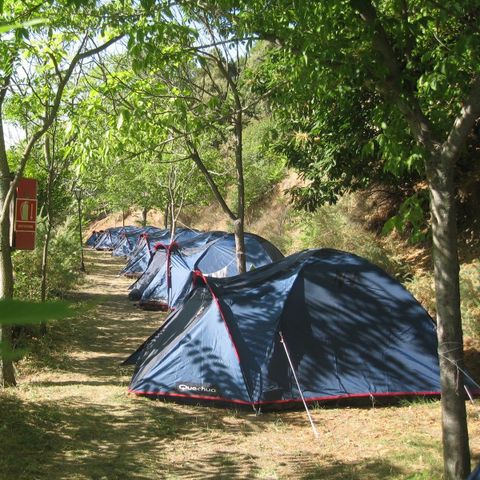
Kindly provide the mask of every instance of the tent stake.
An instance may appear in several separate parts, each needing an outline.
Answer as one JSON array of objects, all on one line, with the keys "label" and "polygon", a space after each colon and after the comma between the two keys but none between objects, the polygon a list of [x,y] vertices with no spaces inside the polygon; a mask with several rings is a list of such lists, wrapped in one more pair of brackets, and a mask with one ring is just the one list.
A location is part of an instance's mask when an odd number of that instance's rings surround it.
[{"label": "tent stake", "polygon": [[306,402],[301,388],[292,362],[289,353],[288,349],[281,331],[279,331],[280,341],[285,351],[287,359],[293,374],[299,392],[307,414],[313,432],[315,437],[318,438],[319,434],[316,428],[312,417]]}]

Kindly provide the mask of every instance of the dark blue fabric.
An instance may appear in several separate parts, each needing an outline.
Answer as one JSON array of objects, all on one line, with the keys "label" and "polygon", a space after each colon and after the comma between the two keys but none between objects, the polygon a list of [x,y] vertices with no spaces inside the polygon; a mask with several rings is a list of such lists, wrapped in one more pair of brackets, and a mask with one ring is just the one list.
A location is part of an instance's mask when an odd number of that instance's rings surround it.
[{"label": "dark blue fabric", "polygon": [[85,242],[85,245],[89,247],[94,247],[94,246],[98,239],[100,234],[99,233],[99,232],[94,231]]},{"label": "dark blue fabric", "polygon": [[95,249],[100,250],[110,250],[114,247],[122,233],[127,233],[133,231],[139,227],[129,226],[123,226],[121,227],[113,227],[105,229],[103,233],[99,238],[95,245]]},{"label": "dark blue fabric", "polygon": [[126,235],[124,234],[121,239],[120,239],[112,250],[112,256],[121,256],[128,257],[133,250],[136,243],[137,235]]},{"label": "dark blue fabric", "polygon": [[[206,275],[216,277],[229,277],[238,274],[236,260],[235,235],[217,231],[217,236],[208,238],[208,242],[201,243],[197,241],[183,244],[172,250],[170,254],[170,264],[163,262],[156,275],[150,279],[147,286],[143,285],[143,290],[140,305],[145,305],[156,303],[175,308],[179,307],[192,287],[192,274],[193,270],[199,270]],[[247,271],[253,270],[284,257],[269,241],[253,234],[245,233],[245,250]],[[170,267],[170,284],[168,280],[167,267]]]},{"label": "dark blue fabric", "polygon": [[[229,335],[216,304],[212,303],[209,290],[199,288],[191,295],[189,306],[171,314],[160,329],[145,342],[125,363],[130,364],[135,362],[137,366],[129,389],[140,393],[151,394],[165,393],[186,395],[190,394],[210,397],[242,399],[247,402],[251,402],[244,380],[240,364],[231,343],[224,341]],[[185,386],[207,390],[202,392],[189,390],[185,390]]]},{"label": "dark blue fabric", "polygon": [[126,265],[120,273],[122,275],[141,275],[147,268],[154,252],[154,245],[157,243],[161,243],[168,245],[170,241],[170,232],[167,230],[163,230],[157,233],[153,233],[142,236],[138,239],[137,244],[132,252]]},{"label": "dark blue fabric", "polygon": [[[186,394],[196,398],[209,397],[198,385],[214,386],[223,399],[257,404],[298,401],[300,397],[280,339],[282,333],[307,402],[353,396],[439,394],[440,387],[435,326],[428,314],[406,289],[382,270],[358,256],[330,249],[321,249],[302,252],[244,274],[229,278],[207,278],[208,287],[201,285],[190,293],[182,307],[170,316],[163,334],[161,329],[134,354],[137,367],[131,385],[131,391],[150,394],[177,393],[179,381],[194,385]],[[157,341],[163,335],[169,342]]]},{"label": "dark blue fabric", "polygon": [[[160,243],[167,246],[171,243],[170,232],[167,230],[160,231],[162,232],[150,234],[142,238],[142,240],[132,254],[125,268],[119,273],[126,275],[140,275],[145,272],[152,259],[156,244]],[[193,239],[202,233],[198,231],[190,229],[179,228],[176,231],[173,242],[184,242]]]},{"label": "dark blue fabric", "polygon": [[[156,285],[166,280],[166,272],[167,250],[168,244],[164,244],[159,245],[159,246],[154,253],[151,261],[142,276],[130,287],[131,291],[129,297],[132,300],[140,300],[145,290],[151,285]],[[190,248],[197,248],[217,238],[219,238],[226,234],[225,232],[214,231],[201,233],[192,238],[182,241],[181,245]],[[179,243],[178,238],[175,243]]]},{"label": "dark blue fabric", "polygon": [[470,475],[467,480],[480,480],[480,463]]},{"label": "dark blue fabric", "polygon": [[[282,331],[304,392],[309,398],[382,393],[440,392],[435,329],[431,318],[412,296],[397,282],[377,267],[357,256],[332,250],[320,250],[294,256],[286,261],[277,263],[271,271],[267,268],[229,283],[212,280],[221,291],[222,303],[232,306],[240,340],[250,347],[249,356],[253,363],[252,370],[259,371],[265,354],[265,344],[259,345],[256,329],[260,317],[272,318],[268,311],[277,299],[283,306],[282,315],[275,329],[274,344],[270,346],[271,357],[263,365],[261,384],[275,392],[276,400],[298,398],[298,393],[292,379],[278,332]],[[264,289],[267,282],[272,284],[269,300],[254,311],[249,307],[250,295],[244,290],[247,282],[249,290]],[[283,278],[290,278],[295,267],[294,281],[285,300],[285,286]],[[274,399],[261,396],[258,401]]]},{"label": "dark blue fabric", "polygon": [[112,251],[112,255],[117,256],[122,256],[129,257],[133,252],[137,244],[139,239],[142,234],[147,234],[150,236],[160,236],[168,234],[168,230],[162,229],[155,227],[150,226],[148,227],[138,227],[127,232],[122,233],[119,237],[117,242],[114,246]]}]

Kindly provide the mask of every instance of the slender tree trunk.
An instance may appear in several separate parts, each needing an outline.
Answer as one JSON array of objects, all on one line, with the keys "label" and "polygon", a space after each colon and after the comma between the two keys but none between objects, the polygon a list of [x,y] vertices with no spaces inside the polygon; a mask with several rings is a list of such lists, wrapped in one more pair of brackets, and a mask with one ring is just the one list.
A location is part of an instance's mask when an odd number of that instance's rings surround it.
[{"label": "slender tree trunk", "polygon": [[426,165],[427,176],[430,192],[430,204],[432,219],[433,253],[436,298],[438,346],[442,392],[442,422],[445,476],[447,480],[464,480],[470,472],[470,460],[469,443],[465,401],[464,382],[462,370],[464,366],[463,351],[463,338],[460,308],[459,275],[459,262],[458,257],[453,164],[445,153],[438,152],[437,161],[431,158]]},{"label": "slender tree trunk", "polygon": [[[41,271],[41,301],[45,303],[47,294],[47,270],[48,262],[49,244],[51,236],[52,226],[52,218],[51,214],[52,208],[52,191],[54,179],[54,167],[52,162],[52,158],[50,144],[50,136],[46,134],[44,148],[45,162],[48,168],[48,176],[46,197],[46,230],[44,238],[44,243],[42,252]],[[40,334],[44,336],[47,332],[47,327],[46,322],[41,322],[40,329]]]},{"label": "slender tree trunk", "polygon": [[235,105],[234,129],[235,131],[235,165],[237,181],[237,214],[234,220],[234,228],[236,248],[237,271],[243,274],[246,270],[245,244],[244,235],[245,201],[244,173],[243,172],[243,115],[242,100],[240,92],[238,88],[237,81],[231,73],[227,65],[221,60],[220,54],[217,63],[218,67],[231,89],[234,97]]},{"label": "slender tree trunk", "polygon": [[170,212],[169,216],[170,220],[170,231],[171,233],[170,238],[170,242],[174,242],[173,241],[175,237],[176,224],[175,207],[174,201],[172,198],[170,201]]},{"label": "slender tree trunk", "polygon": [[230,220],[234,222],[237,218],[233,211],[229,208],[215,182],[212,176],[206,167],[201,158],[198,151],[193,143],[194,142],[188,142],[189,147],[191,151],[191,157],[194,162],[197,166],[204,177],[211,190],[222,209],[226,214]]},{"label": "slender tree trunk", "polygon": [[164,217],[164,225],[165,229],[168,229],[169,223],[169,213],[170,207],[168,203],[167,204],[165,208]]},{"label": "slender tree trunk", "polygon": [[414,90],[406,86],[411,84],[404,75],[404,69],[398,60],[398,56],[371,0],[351,2],[354,9],[358,10],[362,19],[372,30],[374,48],[382,55],[386,67],[390,73],[390,82],[382,87],[389,97],[394,96],[399,110],[403,113],[415,139],[426,151],[425,167],[430,196],[430,205],[432,220],[433,250],[436,306],[437,310],[437,330],[442,398],[442,426],[444,458],[444,475],[446,480],[464,480],[470,472],[470,457],[462,370],[463,366],[463,337],[461,320],[459,284],[459,266],[457,244],[454,180],[455,165],[469,133],[480,112],[480,76],[473,77],[469,94],[464,100],[461,110],[456,118],[446,141],[442,144],[434,139],[435,129],[423,111]]},{"label": "slender tree trunk", "polygon": [[81,273],[86,271],[84,262],[83,243],[82,220],[82,208],[81,204],[82,200],[81,197],[81,193],[79,193],[77,197],[78,220],[79,241],[80,249],[80,269]]},{"label": "slender tree trunk", "polygon": [[[8,300],[13,298],[14,285],[13,268],[10,243],[10,220],[9,215],[5,215],[0,223],[0,300]],[[11,174],[8,166],[7,155],[5,146],[2,115],[0,109],[0,211],[4,210],[8,192],[10,188]],[[6,387],[16,385],[15,374],[12,360],[5,355],[0,358],[0,386]],[[0,325],[0,341],[7,350],[11,349],[12,345],[12,326],[8,325]],[[3,103],[4,93],[2,90],[1,98]]]},{"label": "slender tree trunk", "polygon": [[177,176],[175,168],[172,166],[170,169],[168,177],[168,184],[169,204],[170,210],[169,214],[170,218],[170,244],[174,241],[176,227],[176,223],[177,217],[175,213],[175,205],[177,186]]},{"label": "slender tree trunk", "polygon": [[[12,299],[14,282],[13,275],[13,268],[10,249],[10,226],[8,216],[0,225],[0,300],[7,300]],[[7,387],[16,385],[15,374],[12,360],[5,355],[1,358],[0,379],[0,386]],[[12,326],[3,324],[0,327],[0,341],[7,350],[12,349]],[[4,189],[8,187],[9,182],[4,179],[0,179],[2,185],[0,188],[0,205]]]},{"label": "slender tree trunk", "polygon": [[51,226],[50,221],[47,216],[47,226],[46,232],[44,238],[44,243],[42,252],[41,273],[41,301],[44,302],[46,301],[47,284],[47,270],[48,262],[49,244],[51,236]]},{"label": "slender tree trunk", "polygon": [[146,207],[145,206],[142,210],[142,226],[145,227],[147,226],[147,218],[149,209]]},{"label": "slender tree trunk", "polygon": [[125,227],[125,211],[122,207],[122,227]]},{"label": "slender tree trunk", "polygon": [[236,254],[237,270],[240,274],[246,272],[246,261],[245,248],[244,229],[245,207],[245,193],[243,167],[243,135],[242,131],[243,121],[240,101],[238,99],[238,110],[236,114],[235,125],[235,135],[236,139],[235,152],[235,160],[237,180],[237,218],[234,222],[234,230],[236,249]]},{"label": "slender tree trunk", "polygon": [[[47,229],[44,238],[44,243],[42,252],[41,271],[41,302],[45,302],[47,294],[47,272],[48,262],[49,244],[51,236],[51,224],[50,219],[51,218],[47,217]],[[47,331],[47,325],[45,321],[42,321],[40,325],[40,335],[42,336],[46,335]]]}]

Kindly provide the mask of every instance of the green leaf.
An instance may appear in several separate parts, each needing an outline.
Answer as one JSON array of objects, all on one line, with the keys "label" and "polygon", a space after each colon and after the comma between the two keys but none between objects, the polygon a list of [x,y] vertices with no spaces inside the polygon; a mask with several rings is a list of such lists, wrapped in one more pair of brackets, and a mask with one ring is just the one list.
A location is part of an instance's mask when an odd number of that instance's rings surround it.
[{"label": "green leaf", "polygon": [[117,124],[116,126],[119,131],[122,127],[125,119],[123,110],[121,111],[119,115],[117,120]]},{"label": "green leaf", "polygon": [[37,324],[44,321],[64,318],[71,314],[70,305],[65,302],[47,302],[39,303],[16,300],[0,300],[0,324],[15,325]]},{"label": "green leaf", "polygon": [[47,19],[38,18],[36,19],[32,19],[32,20],[21,23],[17,23],[0,25],[0,34],[5,33],[12,30],[20,28],[26,28],[37,25],[47,23]]},{"label": "green leaf", "polygon": [[397,216],[393,216],[385,223],[382,229],[382,233],[383,235],[387,235],[393,231],[393,230],[397,230],[401,231],[401,219]]}]

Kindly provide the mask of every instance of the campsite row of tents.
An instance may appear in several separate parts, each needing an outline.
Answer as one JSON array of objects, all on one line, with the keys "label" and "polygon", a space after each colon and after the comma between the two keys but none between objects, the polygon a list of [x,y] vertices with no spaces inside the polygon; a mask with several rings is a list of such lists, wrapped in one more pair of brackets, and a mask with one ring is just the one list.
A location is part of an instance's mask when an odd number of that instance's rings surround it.
[{"label": "campsite row of tents", "polygon": [[[126,256],[129,261],[121,273],[136,278],[128,296],[145,308],[172,309],[164,323],[124,363],[136,365],[129,392],[178,401],[248,406],[256,410],[296,405],[300,402],[320,402],[358,398],[367,400],[413,396],[436,396],[440,394],[440,382],[435,325],[428,313],[402,285],[377,266],[353,254],[331,249],[306,250],[286,257],[271,243],[257,235],[246,234],[247,273],[237,275],[234,236],[225,232],[199,232],[187,229],[179,229],[173,237],[168,231],[150,227],[144,230],[124,226],[90,238],[86,243],[95,248],[112,250],[113,254]],[[480,393],[474,381],[467,374],[466,387],[471,394]]]}]

